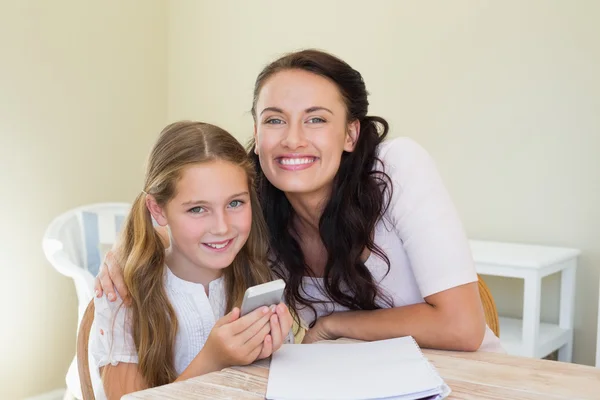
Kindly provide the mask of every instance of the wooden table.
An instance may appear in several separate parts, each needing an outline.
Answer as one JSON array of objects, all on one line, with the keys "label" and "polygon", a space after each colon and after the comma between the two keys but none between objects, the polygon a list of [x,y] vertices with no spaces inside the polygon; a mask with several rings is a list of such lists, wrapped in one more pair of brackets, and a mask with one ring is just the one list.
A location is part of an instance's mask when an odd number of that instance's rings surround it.
[{"label": "wooden table", "polygon": [[[582,365],[484,352],[465,353],[424,349],[423,352],[434,365],[442,377],[451,388],[453,393],[447,399],[482,400],[551,400],[600,399],[600,369]],[[264,399],[267,384],[269,361],[263,360],[249,366],[229,368],[185,381],[171,384],[130,394],[122,399],[176,399],[180,400],[193,399],[233,399],[248,400]]]}]

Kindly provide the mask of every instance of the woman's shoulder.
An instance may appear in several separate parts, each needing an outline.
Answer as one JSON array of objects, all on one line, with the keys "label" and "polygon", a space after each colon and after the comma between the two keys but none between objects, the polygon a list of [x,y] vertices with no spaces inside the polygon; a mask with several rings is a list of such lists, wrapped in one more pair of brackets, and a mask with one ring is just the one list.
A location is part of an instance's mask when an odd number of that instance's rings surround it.
[{"label": "woman's shoulder", "polygon": [[425,148],[416,141],[411,138],[405,137],[399,137],[386,140],[379,145],[377,156],[379,160],[376,169],[385,172],[392,180],[397,185],[414,184],[426,182],[433,177],[437,176],[437,167],[433,159]]},{"label": "woman's shoulder", "polygon": [[425,161],[429,162],[431,158],[428,152],[418,142],[411,138],[407,137],[397,137],[383,141],[378,148],[378,157],[385,165],[390,164],[396,165],[411,162],[421,162]]}]

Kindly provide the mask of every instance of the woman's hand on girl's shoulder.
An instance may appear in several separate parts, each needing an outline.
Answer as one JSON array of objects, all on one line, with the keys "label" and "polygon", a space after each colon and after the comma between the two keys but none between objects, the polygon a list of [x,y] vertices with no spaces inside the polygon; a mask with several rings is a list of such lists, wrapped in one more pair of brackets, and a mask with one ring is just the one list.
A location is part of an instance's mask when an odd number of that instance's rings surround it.
[{"label": "woman's hand on girl's shoulder", "polygon": [[101,297],[105,293],[109,301],[115,301],[117,298],[115,291],[116,290],[126,306],[130,304],[130,300],[128,291],[124,281],[122,266],[117,261],[114,248],[107,253],[94,281],[95,297]]},{"label": "woman's hand on girl's shoulder", "polygon": [[[123,270],[123,266],[118,263],[118,259],[120,248],[120,238],[114,244],[111,250],[108,251],[94,281],[94,285],[95,297],[101,297],[105,293],[110,302],[117,300],[116,290],[123,301],[124,305],[129,305],[131,300],[126,286],[124,281]],[[154,228],[165,248],[168,248],[170,244],[169,241],[168,230],[164,227],[158,226]]]}]

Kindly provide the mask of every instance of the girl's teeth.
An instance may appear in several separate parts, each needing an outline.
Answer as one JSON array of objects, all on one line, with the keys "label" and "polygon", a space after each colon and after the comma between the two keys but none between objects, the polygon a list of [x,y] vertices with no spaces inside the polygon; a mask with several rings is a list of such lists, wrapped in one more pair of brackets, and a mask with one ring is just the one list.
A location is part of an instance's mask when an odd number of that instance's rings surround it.
[{"label": "girl's teeth", "polygon": [[308,164],[314,162],[314,158],[288,158],[284,159],[281,159],[281,164],[286,165],[297,165]]},{"label": "girl's teeth", "polygon": [[208,246],[216,249],[220,249],[225,247],[230,242],[225,242],[227,243],[219,244],[215,244],[207,243]]}]

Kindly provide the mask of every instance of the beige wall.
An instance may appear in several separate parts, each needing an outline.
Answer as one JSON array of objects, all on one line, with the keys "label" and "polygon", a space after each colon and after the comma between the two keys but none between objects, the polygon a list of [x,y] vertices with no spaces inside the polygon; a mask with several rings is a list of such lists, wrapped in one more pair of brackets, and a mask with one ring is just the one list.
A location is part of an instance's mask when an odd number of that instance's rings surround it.
[{"label": "beige wall", "polygon": [[[251,133],[252,121],[249,111],[254,78],[264,64],[283,52],[311,46],[333,51],[363,73],[371,94],[371,112],[386,117],[391,123],[393,136],[412,136],[434,155],[472,238],[490,239],[576,247],[583,250],[577,281],[575,362],[590,364],[594,362],[600,253],[600,169],[595,159],[600,149],[600,24],[600,2],[592,1],[533,0],[527,1],[374,1],[232,2],[204,2],[189,0],[170,3],[169,29],[169,119],[194,118],[220,124],[245,141]],[[522,283],[490,278],[490,285],[503,313],[520,315]],[[543,319],[557,320],[557,279],[548,278],[544,288]]]},{"label": "beige wall", "polygon": [[[2,322],[0,326],[0,398],[20,398],[64,386],[64,374],[74,352],[76,300],[72,282],[55,272],[43,257],[40,244],[43,231],[53,216],[76,205],[99,201],[129,201],[139,188],[143,160],[157,132],[169,119],[194,118],[220,124],[245,141],[251,132],[250,102],[254,78],[264,64],[284,51],[314,46],[339,54],[363,73],[371,93],[371,111],[390,120],[393,136],[409,135],[421,143],[435,156],[471,237],[578,247],[584,250],[578,277],[575,362],[593,363],[600,255],[600,171],[593,158],[600,148],[600,44],[599,3],[592,1],[564,2],[559,0],[419,2],[377,1],[307,1],[299,3],[179,0],[175,2],[140,0],[100,2],[17,0],[0,2],[0,162],[5,184],[0,201],[4,216],[0,244]],[[522,284],[493,278],[489,282],[503,312],[518,315]],[[543,317],[555,321],[557,279],[547,279]]]},{"label": "beige wall", "polygon": [[64,376],[75,350],[76,300],[73,282],[56,272],[45,260],[41,246],[43,232],[53,216],[81,204],[102,201],[130,201],[140,188],[145,156],[154,137],[166,122],[167,77],[166,64],[166,3],[159,0],[117,0],[94,2],[70,0],[34,1],[0,1],[0,165],[3,186],[0,198],[3,228],[0,232],[0,272],[2,276],[0,338],[0,399],[19,399],[65,386]]}]

